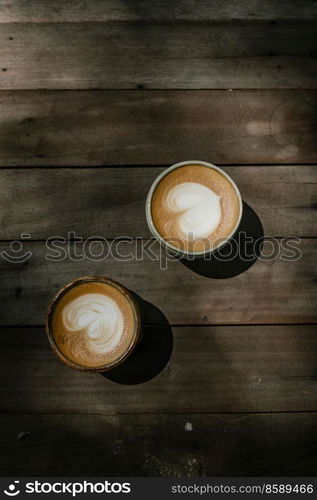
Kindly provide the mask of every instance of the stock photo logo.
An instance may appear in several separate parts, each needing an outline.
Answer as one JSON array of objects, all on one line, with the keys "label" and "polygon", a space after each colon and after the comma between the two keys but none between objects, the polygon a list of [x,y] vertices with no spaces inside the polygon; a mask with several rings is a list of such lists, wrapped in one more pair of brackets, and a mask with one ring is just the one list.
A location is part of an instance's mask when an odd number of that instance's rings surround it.
[{"label": "stock photo logo", "polygon": [[4,494],[8,496],[12,497],[16,496],[20,494],[20,490],[16,488],[18,487],[17,486],[20,482],[19,480],[15,480],[14,482],[9,485],[8,485],[7,489],[4,490]]},{"label": "stock photo logo", "polygon": [[65,495],[74,498],[78,495],[90,495],[94,494],[98,495],[113,494],[129,494],[132,490],[132,486],[130,482],[126,482],[118,481],[114,482],[106,480],[92,481],[83,480],[71,481],[45,479],[45,481],[39,480],[26,481],[22,480],[20,485],[20,480],[14,480],[2,490],[7,497],[15,497],[20,494],[41,495],[53,494],[58,495]]},{"label": "stock photo logo", "polygon": [[[74,261],[91,261],[98,262],[107,260],[120,262],[157,261],[162,270],[166,270],[170,261],[181,260],[185,255],[175,244],[175,249],[168,248],[153,238],[146,240],[140,237],[133,238],[129,237],[119,237],[113,240],[108,240],[101,236],[94,236],[87,238],[80,237],[74,232],[69,232],[66,237],[58,236],[52,236],[36,245],[36,255],[24,244],[31,240],[31,235],[27,233],[21,234],[20,238],[8,243],[6,248],[0,252],[0,258],[12,264],[24,264],[34,256],[39,257],[51,262]],[[207,246],[206,251],[199,259],[206,261],[214,260],[225,263],[233,262],[238,258],[245,263],[257,259],[261,261],[272,261],[278,259],[288,261],[297,261],[301,256],[300,248],[301,238],[295,237],[286,237],[280,238],[268,237],[252,238],[242,231],[220,248],[214,251]],[[195,255],[186,255],[186,259],[195,260]],[[175,241],[163,240],[171,246]]]},{"label": "stock photo logo", "polygon": [[[4,250],[0,253],[1,257],[8,262],[12,263],[16,263],[18,264],[23,263],[29,260],[32,256],[32,252],[24,250],[23,244],[20,240],[16,240],[11,242],[8,249]],[[29,240],[31,236],[30,234],[21,234],[21,240]]]}]

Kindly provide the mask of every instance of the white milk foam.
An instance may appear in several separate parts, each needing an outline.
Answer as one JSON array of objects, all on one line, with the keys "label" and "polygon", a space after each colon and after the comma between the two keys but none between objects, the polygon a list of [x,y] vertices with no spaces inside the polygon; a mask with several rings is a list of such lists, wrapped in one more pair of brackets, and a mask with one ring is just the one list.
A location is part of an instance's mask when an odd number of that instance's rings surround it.
[{"label": "white milk foam", "polygon": [[221,221],[222,213],[220,201],[220,197],[211,189],[205,185],[193,182],[186,182],[179,184],[170,190],[167,196],[166,201],[168,208],[172,211],[180,214],[178,218],[178,228],[181,234],[187,238],[197,239],[207,237],[215,230]]},{"label": "white milk foam", "polygon": [[69,330],[73,331],[84,330],[87,336],[87,343],[89,348],[95,352],[101,354],[114,350],[121,340],[124,330],[124,321],[122,313],[116,302],[112,299],[102,294],[93,293],[80,296],[64,307],[62,315],[65,327]]}]

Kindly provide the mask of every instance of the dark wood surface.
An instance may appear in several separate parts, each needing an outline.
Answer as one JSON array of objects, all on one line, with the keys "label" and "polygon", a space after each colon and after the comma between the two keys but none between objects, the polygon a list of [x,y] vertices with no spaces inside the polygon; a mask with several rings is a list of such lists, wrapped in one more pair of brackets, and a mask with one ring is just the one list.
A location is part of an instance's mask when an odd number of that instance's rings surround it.
[{"label": "dark wood surface", "polygon": [[253,91],[233,90],[213,91],[209,90],[191,91],[168,90],[164,91],[128,90],[124,91],[7,91],[0,92],[0,165],[5,167],[12,166],[58,166],[169,165],[185,158],[194,159],[208,159],[217,164],[286,164],[317,163],[316,140],[317,92],[310,90],[259,90]]},{"label": "dark wood surface", "polygon": [[[7,262],[3,258],[2,267],[2,287],[0,294],[2,308],[0,316],[0,325],[40,325],[44,322],[47,306],[51,298],[63,285],[79,276],[95,274],[108,276],[121,282],[144,299],[160,309],[171,324],[214,324],[311,323],[317,320],[316,300],[317,296],[316,263],[317,253],[317,239],[302,239],[296,246],[302,255],[296,260],[286,260],[280,255],[291,256],[288,251],[279,250],[282,241],[276,239],[276,257],[272,259],[264,258],[272,252],[271,243],[267,242],[263,249],[263,257],[245,272],[228,279],[209,279],[196,273],[177,260],[171,259],[166,262],[158,243],[151,246],[151,254],[142,256],[142,246],[145,242],[121,241],[116,249],[97,260],[93,256],[101,253],[101,244],[92,242],[90,249],[79,242],[74,250],[74,243],[58,244],[62,249],[61,257],[57,259],[57,252],[43,242],[25,243],[25,251],[32,252],[32,257],[21,264]],[[216,276],[225,263],[215,262],[214,271]],[[1,251],[8,251],[8,244],[3,242],[0,246]],[[162,265],[160,265],[160,255],[162,255]],[[102,248],[107,248],[103,242]]]},{"label": "dark wood surface", "polygon": [[[146,168],[129,166],[129,168],[90,168],[72,169],[58,168],[46,169],[40,168],[30,169],[0,169],[0,212],[2,216],[2,224],[0,228],[0,239],[5,240],[17,238],[27,230],[33,239],[40,240],[56,235],[66,237],[71,231],[84,238],[100,236],[109,239],[121,237],[137,237],[150,238],[150,233],[145,220],[144,200],[153,181],[165,167]],[[270,166],[227,166],[223,169],[232,177],[239,186],[243,198],[254,210],[264,226],[266,235],[279,237],[293,235],[304,237],[317,237],[317,229],[315,218],[315,213],[317,198],[316,165]]]},{"label": "dark wood surface", "polygon": [[228,22],[203,22],[184,21],[180,23],[173,21],[139,23],[135,21],[125,22],[123,30],[122,22],[48,23],[0,23],[0,57],[2,66],[0,89],[21,88],[25,89],[44,88],[64,89],[103,88],[135,89],[141,86],[152,89],[173,88],[194,89],[211,88],[316,88],[315,74],[317,66],[316,51],[317,47],[315,34],[317,23],[313,20],[299,22],[295,20],[283,21],[273,25],[268,22],[233,21],[229,28]]},{"label": "dark wood surface", "polygon": [[[14,477],[21,475],[26,476],[32,471],[35,476],[65,476],[65,470],[79,476],[116,476],[120,475],[157,476],[249,476],[253,474],[257,476],[316,476],[316,461],[316,414],[308,413],[233,414],[131,415],[117,415],[112,416],[67,414],[43,415],[0,415],[0,422],[3,436],[1,444],[0,467]],[[19,435],[27,430],[30,434],[18,439]],[[14,455],[15,460],[7,460]],[[191,427],[192,431],[184,430]]]},{"label": "dark wood surface", "polygon": [[93,21],[97,22],[114,21],[140,21],[144,22],[151,21],[204,21],[263,20],[269,21],[284,20],[311,20],[316,17],[317,9],[313,0],[301,0],[300,5],[292,0],[267,0],[259,4],[259,0],[232,0],[225,2],[221,0],[189,0],[185,3],[177,0],[156,0],[153,4],[145,0],[126,0],[119,2],[115,0],[95,0],[87,2],[86,0],[55,0],[54,5],[41,0],[34,0],[27,2],[20,0],[1,0],[0,5],[1,23],[18,22],[22,23],[39,22],[49,23],[56,22],[82,22]]},{"label": "dark wood surface", "polygon": [[[112,382],[101,375],[79,373],[64,366],[51,354],[43,328],[1,328],[1,360],[0,371],[2,378],[6,378],[6,385],[1,388],[2,410],[7,413],[22,414],[28,413],[41,414],[65,413],[110,415],[119,414],[151,414],[214,413],[295,412],[316,410],[316,328],[311,325],[299,326],[293,325],[267,326],[196,326],[172,327],[173,350],[164,370],[156,377],[143,384],[128,385],[128,379],[120,378],[122,383],[117,383],[119,373]],[[144,334],[145,338],[167,334],[160,325],[146,325]],[[15,370],[11,371],[12,353],[18,352],[18,362]],[[154,354],[144,369],[145,374],[150,368],[149,363],[155,362]],[[162,353],[157,348],[155,354],[158,358]]]},{"label": "dark wood surface", "polygon": [[[185,3],[173,1],[58,0],[54,2],[8,0],[0,2],[0,306],[0,474],[19,476],[53,475],[238,476],[315,475],[317,466],[316,325],[316,213],[317,116],[316,71],[316,2],[291,0],[191,1]],[[174,259],[162,270],[159,261],[147,256],[140,262],[138,250],[151,243],[143,208],[147,190],[158,173],[173,162],[195,158],[222,165],[239,185],[245,205],[245,226],[252,236],[263,234],[274,239],[277,250],[289,236],[302,238],[294,243],[301,253],[297,260],[266,259],[271,243],[264,244],[262,257],[243,271],[236,262],[224,280],[226,265],[213,263],[207,278]],[[81,374],[63,366],[50,351],[43,327],[48,303],[59,287],[77,276],[95,273],[111,276],[137,293],[145,316],[144,343],[127,368],[106,375]],[[94,240],[90,250],[98,249],[98,238],[110,246],[118,238],[122,240],[115,256],[131,254],[132,260],[76,258],[88,238]],[[56,236],[69,238],[61,247],[69,253],[57,262],[47,258],[46,238]],[[9,262],[6,255],[21,243],[32,256],[21,264]],[[158,259],[158,244],[153,249]]]}]

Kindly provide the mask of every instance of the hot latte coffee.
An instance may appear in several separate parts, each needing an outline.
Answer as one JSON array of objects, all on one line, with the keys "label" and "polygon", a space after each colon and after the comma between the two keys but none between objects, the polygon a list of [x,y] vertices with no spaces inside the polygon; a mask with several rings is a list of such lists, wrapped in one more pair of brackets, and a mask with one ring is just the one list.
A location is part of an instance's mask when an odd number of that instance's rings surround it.
[{"label": "hot latte coffee", "polygon": [[240,221],[241,213],[241,200],[238,190],[233,182],[226,174],[216,167],[197,163],[190,164],[186,162],[168,170],[166,174],[162,176],[154,186],[150,202],[150,218],[156,231],[163,240],[179,250],[190,253],[202,253],[217,247],[231,236]]},{"label": "hot latte coffee", "polygon": [[79,279],[67,286],[55,298],[49,315],[48,326],[48,332],[52,345],[57,353],[66,363],[82,369],[109,369],[125,358],[132,350],[138,339],[140,323],[137,309],[129,292],[119,284],[106,278],[88,277]]}]

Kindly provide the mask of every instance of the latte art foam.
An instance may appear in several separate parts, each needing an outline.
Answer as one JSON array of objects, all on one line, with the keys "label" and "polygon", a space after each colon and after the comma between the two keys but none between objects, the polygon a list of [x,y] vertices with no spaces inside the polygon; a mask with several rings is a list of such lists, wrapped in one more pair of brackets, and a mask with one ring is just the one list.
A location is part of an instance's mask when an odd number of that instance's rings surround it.
[{"label": "latte art foam", "polygon": [[136,302],[128,290],[123,286],[109,278],[96,276],[79,278],[65,287],[56,297],[51,312],[50,319],[48,323],[49,333],[58,353],[64,362],[68,361],[75,364],[75,367],[98,369],[109,369],[121,362],[130,354],[136,345],[140,332],[140,320]]},{"label": "latte art foam", "polygon": [[211,189],[205,185],[193,182],[186,182],[177,185],[170,190],[167,195],[166,202],[168,209],[179,214],[177,221],[178,228],[181,234],[187,238],[191,239],[195,239],[207,237],[217,228],[221,220],[222,213],[220,201],[220,197]]},{"label": "latte art foam", "polygon": [[159,179],[151,196],[148,216],[153,224],[157,234],[171,246],[184,252],[203,253],[218,247],[235,229],[241,213],[241,201],[240,196],[232,181],[221,171],[215,167],[196,163],[191,164],[187,163],[171,169]]},{"label": "latte art foam", "polygon": [[62,315],[65,327],[71,331],[85,331],[86,337],[87,347],[93,351],[100,354],[109,352],[115,349],[120,342],[124,331],[124,322],[122,313],[115,301],[108,297],[101,294],[92,293],[78,297],[64,307]]}]

